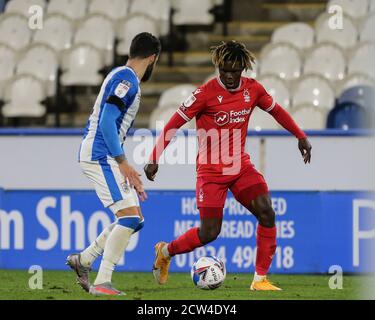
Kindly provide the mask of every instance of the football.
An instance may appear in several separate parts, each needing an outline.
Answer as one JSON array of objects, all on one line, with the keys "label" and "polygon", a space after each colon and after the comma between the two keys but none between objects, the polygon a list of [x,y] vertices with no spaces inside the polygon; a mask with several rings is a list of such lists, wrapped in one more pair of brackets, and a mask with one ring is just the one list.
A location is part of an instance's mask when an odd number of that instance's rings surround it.
[{"label": "football", "polygon": [[211,256],[199,258],[193,265],[191,269],[191,277],[194,284],[197,288],[207,290],[211,290],[216,289],[222,285],[225,279],[226,275],[226,270],[224,262],[216,257]]}]

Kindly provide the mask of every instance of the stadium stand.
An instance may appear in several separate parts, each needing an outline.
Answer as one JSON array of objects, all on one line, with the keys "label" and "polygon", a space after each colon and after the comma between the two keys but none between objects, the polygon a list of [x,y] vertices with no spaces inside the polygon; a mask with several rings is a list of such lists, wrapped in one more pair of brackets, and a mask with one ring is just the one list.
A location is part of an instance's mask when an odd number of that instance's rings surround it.
[{"label": "stadium stand", "polygon": [[[195,1],[147,0],[97,0],[11,0],[6,2],[5,10],[0,17],[0,98],[5,104],[5,85],[14,75],[31,74],[43,84],[46,95],[60,105],[47,106],[46,126],[58,125],[54,112],[59,109],[61,113],[61,123],[65,126],[84,126],[104,75],[114,66],[125,63],[131,38],[140,31],[148,31],[162,37],[163,52],[151,82],[142,85],[142,103],[135,127],[149,127],[151,113],[157,109],[180,103],[172,99],[170,105],[163,102],[168,93],[186,86],[192,90],[205,81],[218,75],[212,66],[209,47],[225,40],[236,39],[245,43],[258,57],[255,70],[244,72],[244,76],[259,79],[269,91],[285,107],[302,116],[312,113],[316,120],[311,127],[321,127],[320,115],[334,108],[336,98],[353,86],[374,86],[375,78],[373,30],[375,6],[374,1],[340,0],[315,0],[308,3],[296,1],[292,3],[272,0],[260,1],[251,7],[248,2],[241,0],[235,6],[228,0],[209,0],[199,1],[199,10]],[[28,20],[30,3],[38,5],[45,9],[42,30],[31,30],[28,26]],[[343,30],[332,30],[328,24],[330,16],[327,10],[331,5],[340,5],[345,13]],[[253,113],[259,128],[275,126]],[[318,106],[324,108],[322,112],[309,109]],[[2,108],[0,113],[6,117],[7,112]],[[29,124],[26,118],[23,125]],[[35,58],[40,53],[41,59]]]}]

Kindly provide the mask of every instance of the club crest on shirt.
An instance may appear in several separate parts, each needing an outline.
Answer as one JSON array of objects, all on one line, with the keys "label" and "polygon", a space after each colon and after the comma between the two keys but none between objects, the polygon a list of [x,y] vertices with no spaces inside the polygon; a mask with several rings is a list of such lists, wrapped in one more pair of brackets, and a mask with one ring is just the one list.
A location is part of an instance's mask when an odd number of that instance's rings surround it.
[{"label": "club crest on shirt", "polygon": [[128,81],[122,80],[117,86],[115,90],[115,95],[120,98],[126,97],[125,96],[129,90],[131,86],[131,85]]},{"label": "club crest on shirt", "polygon": [[204,198],[204,195],[203,190],[201,187],[199,190],[199,202],[203,202]]},{"label": "club crest on shirt", "polygon": [[244,89],[244,90],[243,94],[245,103],[251,102],[250,101],[251,99],[250,94],[248,90],[249,89]]}]

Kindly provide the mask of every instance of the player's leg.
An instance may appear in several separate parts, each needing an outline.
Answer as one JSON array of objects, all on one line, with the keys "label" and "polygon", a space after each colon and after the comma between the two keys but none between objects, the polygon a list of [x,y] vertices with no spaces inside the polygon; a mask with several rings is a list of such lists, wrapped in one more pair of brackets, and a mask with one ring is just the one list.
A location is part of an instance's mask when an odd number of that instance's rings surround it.
[{"label": "player's leg", "polygon": [[118,210],[116,214],[117,218],[118,218],[117,223],[109,235],[105,245],[103,256],[100,266],[99,271],[93,286],[90,289],[90,293],[97,295],[104,294],[112,294],[117,295],[122,293],[115,289],[111,286],[112,276],[115,267],[123,255],[128,244],[131,236],[135,231],[139,229],[142,219],[139,214],[139,208],[135,206]]},{"label": "player's leg", "polygon": [[251,286],[251,290],[280,290],[280,289],[268,282],[267,276],[276,248],[276,238],[275,215],[271,202],[267,185],[262,175],[256,171],[253,167],[249,168],[238,179],[231,189],[236,199],[245,207],[254,214],[258,221],[258,224],[256,234],[257,252],[254,279]]},{"label": "player's leg", "polygon": [[227,184],[221,184],[208,182],[201,178],[197,178],[196,196],[200,213],[201,221],[201,226],[189,229],[189,230],[169,243],[161,242],[157,243],[155,247],[155,252],[156,256],[153,267],[153,273],[156,280],[159,284],[165,284],[168,278],[168,274],[171,258],[175,255],[190,252],[197,248],[202,246],[216,239],[220,232],[221,228],[223,212],[223,208],[227,192]]},{"label": "player's leg", "polygon": [[[190,252],[197,248],[214,241],[220,233],[222,222],[222,217],[223,207],[219,208],[200,208],[201,218],[201,223],[200,227],[191,228],[186,232],[169,243],[160,242],[155,246],[156,256],[153,267],[153,273],[156,280],[159,284],[165,284],[168,279],[168,272],[171,259],[173,256]],[[205,217],[204,214],[209,215],[209,217]]]}]

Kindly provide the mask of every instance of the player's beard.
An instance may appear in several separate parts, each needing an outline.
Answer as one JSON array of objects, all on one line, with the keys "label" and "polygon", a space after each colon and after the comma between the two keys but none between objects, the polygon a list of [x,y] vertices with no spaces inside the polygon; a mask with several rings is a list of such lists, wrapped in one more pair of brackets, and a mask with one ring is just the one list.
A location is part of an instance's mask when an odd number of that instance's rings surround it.
[{"label": "player's beard", "polygon": [[156,62],[154,62],[149,65],[148,66],[141,80],[143,82],[145,82],[149,80],[150,79],[154,69],[155,63]]}]

